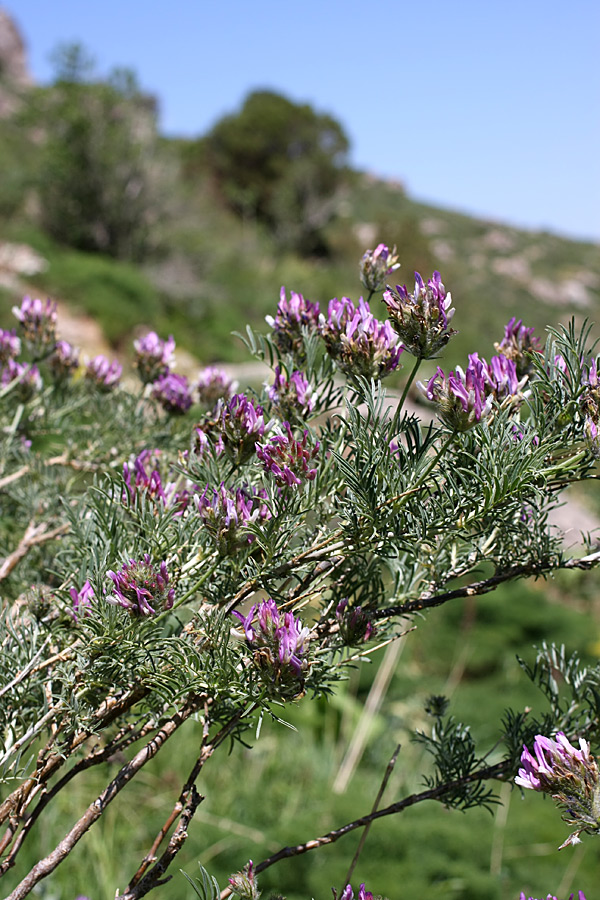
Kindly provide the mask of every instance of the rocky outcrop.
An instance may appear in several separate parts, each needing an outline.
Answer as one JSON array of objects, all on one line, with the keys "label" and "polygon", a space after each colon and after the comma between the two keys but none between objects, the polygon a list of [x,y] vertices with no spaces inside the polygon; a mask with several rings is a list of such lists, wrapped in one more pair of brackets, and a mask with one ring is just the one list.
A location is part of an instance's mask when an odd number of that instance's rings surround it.
[{"label": "rocky outcrop", "polygon": [[6,118],[13,114],[19,107],[21,93],[34,83],[28,68],[25,44],[17,25],[15,21],[4,9],[0,8],[0,118]]}]

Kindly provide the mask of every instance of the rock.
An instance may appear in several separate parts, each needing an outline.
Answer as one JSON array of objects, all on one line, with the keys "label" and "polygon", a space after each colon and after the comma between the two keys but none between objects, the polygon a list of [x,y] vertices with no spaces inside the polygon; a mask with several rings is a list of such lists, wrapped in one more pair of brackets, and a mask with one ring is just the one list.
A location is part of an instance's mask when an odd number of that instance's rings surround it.
[{"label": "rock", "polygon": [[19,108],[21,92],[33,85],[33,79],[28,68],[25,44],[17,25],[11,17],[4,9],[0,8],[0,118],[8,118]]}]

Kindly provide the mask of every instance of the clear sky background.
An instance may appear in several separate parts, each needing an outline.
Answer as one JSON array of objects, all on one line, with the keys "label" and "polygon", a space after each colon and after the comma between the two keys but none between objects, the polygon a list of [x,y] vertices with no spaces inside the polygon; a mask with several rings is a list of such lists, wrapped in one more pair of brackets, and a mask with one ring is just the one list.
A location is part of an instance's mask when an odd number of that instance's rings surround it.
[{"label": "clear sky background", "polygon": [[39,84],[52,80],[51,52],[60,43],[80,41],[94,57],[101,76],[117,65],[135,69],[143,89],[159,96],[161,132],[175,136],[201,136],[224,114],[238,110],[249,90],[268,87],[337,117],[352,142],[351,162],[357,168],[402,181],[413,198],[511,224],[600,241],[600,3],[596,0],[321,0],[173,0],[0,0],[0,5],[15,18],[27,43],[30,68]]}]

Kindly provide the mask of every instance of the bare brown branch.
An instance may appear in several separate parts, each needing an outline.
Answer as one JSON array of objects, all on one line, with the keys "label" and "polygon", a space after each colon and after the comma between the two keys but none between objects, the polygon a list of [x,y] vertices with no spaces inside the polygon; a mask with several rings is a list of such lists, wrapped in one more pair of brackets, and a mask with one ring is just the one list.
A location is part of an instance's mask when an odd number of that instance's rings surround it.
[{"label": "bare brown branch", "polygon": [[47,531],[47,523],[43,522],[36,526],[32,520],[27,527],[16,549],[6,557],[0,566],[0,581],[6,579],[11,572],[26,555],[33,546],[52,540],[66,533],[69,529],[69,524],[64,524],[50,531]]}]

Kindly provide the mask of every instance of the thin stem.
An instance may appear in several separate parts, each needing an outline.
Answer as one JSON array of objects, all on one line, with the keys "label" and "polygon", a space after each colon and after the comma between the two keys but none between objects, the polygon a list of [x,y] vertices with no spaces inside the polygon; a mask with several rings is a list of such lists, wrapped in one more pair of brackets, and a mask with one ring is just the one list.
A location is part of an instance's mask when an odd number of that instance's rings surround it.
[{"label": "thin stem", "polygon": [[394,430],[397,428],[401,413],[403,409],[408,393],[417,373],[422,361],[419,356],[416,360],[406,383],[394,416],[392,425]]},{"label": "thin stem", "polygon": [[[400,743],[396,748],[388,764],[381,784],[371,811],[372,813],[376,812],[388,782],[393,770],[401,748]],[[360,839],[359,844],[349,868],[343,885],[341,889],[340,894],[342,893],[346,885],[351,883],[352,875],[362,851],[372,824],[370,821],[365,827]]]}]

